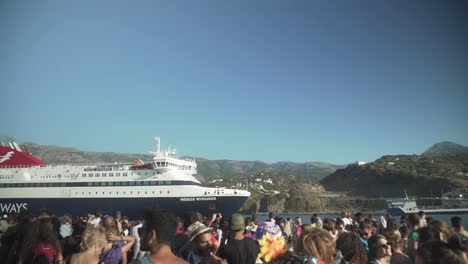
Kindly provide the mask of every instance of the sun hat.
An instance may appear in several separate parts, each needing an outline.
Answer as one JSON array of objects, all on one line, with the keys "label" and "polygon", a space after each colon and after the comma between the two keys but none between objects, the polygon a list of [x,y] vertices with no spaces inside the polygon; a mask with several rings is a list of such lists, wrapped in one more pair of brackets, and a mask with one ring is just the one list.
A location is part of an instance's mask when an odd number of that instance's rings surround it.
[{"label": "sun hat", "polygon": [[242,215],[236,213],[231,216],[230,222],[230,226],[232,231],[237,231],[245,229],[245,223]]},{"label": "sun hat", "polygon": [[196,221],[187,228],[187,234],[189,238],[190,242],[191,241],[201,234],[212,230],[212,228],[208,227],[202,223],[198,221]]}]

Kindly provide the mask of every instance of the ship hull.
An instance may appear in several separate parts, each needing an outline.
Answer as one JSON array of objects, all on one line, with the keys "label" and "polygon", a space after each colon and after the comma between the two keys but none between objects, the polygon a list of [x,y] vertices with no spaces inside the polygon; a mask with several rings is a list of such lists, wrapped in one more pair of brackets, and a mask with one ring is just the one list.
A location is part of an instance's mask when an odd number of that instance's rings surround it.
[{"label": "ship hull", "polygon": [[0,198],[0,210],[1,214],[6,214],[17,213],[23,210],[29,210],[36,214],[40,209],[45,208],[57,215],[62,215],[66,213],[79,216],[86,216],[99,209],[104,214],[114,215],[116,211],[121,211],[123,215],[127,216],[132,219],[138,219],[142,210],[146,208],[163,208],[172,212],[176,215],[181,216],[186,212],[199,212],[205,215],[211,215],[212,213],[219,212],[226,216],[230,216],[239,210],[247,198],[238,196],[208,197],[186,197],[155,197],[101,198],[28,198],[24,199],[18,198]]}]

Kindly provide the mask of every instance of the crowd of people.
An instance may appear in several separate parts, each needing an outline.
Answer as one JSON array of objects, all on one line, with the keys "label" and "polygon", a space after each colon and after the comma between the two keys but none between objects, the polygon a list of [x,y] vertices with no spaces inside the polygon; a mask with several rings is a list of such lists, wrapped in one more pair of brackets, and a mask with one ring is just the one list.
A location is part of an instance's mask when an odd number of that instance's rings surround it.
[{"label": "crowd of people", "polygon": [[69,263],[73,264],[84,263],[122,264],[181,263],[200,264],[204,263],[253,264],[257,263],[364,264],[408,263],[427,264],[439,263],[466,264],[468,251],[468,234],[464,228],[463,219],[457,216],[451,217],[451,225],[436,219],[431,219],[422,212],[393,218],[389,215],[376,220],[371,214],[367,217],[358,212],[352,218],[350,212],[342,212],[339,218],[322,220],[317,214],[311,215],[310,224],[304,224],[300,217],[283,219],[271,212],[266,221],[258,222],[255,215],[248,218],[236,213],[226,218],[218,213],[208,217],[196,212],[188,212],[182,216],[177,217],[170,212],[162,209],[147,209],[143,211],[140,219],[129,219],[117,211],[114,216],[104,215],[99,211],[87,216],[75,216],[69,215],[57,216],[43,208],[36,216],[28,211],[22,211],[16,215],[4,216],[0,221],[0,263],[11,264],[47,263],[52,264]]}]

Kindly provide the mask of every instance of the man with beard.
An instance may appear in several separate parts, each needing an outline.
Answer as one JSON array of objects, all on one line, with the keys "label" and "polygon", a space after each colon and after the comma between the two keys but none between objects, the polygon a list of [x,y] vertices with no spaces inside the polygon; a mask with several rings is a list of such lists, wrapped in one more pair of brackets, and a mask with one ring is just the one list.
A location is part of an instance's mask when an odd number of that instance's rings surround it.
[{"label": "man with beard", "polygon": [[202,223],[197,221],[187,228],[187,234],[189,239],[192,243],[192,249],[188,257],[189,264],[214,264],[221,263],[222,259],[218,257],[213,254],[214,247],[212,237],[211,239],[212,228],[208,227]]},{"label": "man with beard", "polygon": [[172,252],[170,246],[174,238],[177,225],[177,218],[171,213],[162,209],[148,209],[143,212],[142,216],[143,222],[142,226],[139,230],[139,234],[141,242],[140,249],[142,251],[149,251],[150,254],[143,257],[131,263],[134,264],[155,264],[153,263],[164,264],[166,263],[171,264],[182,264],[182,263],[186,264],[187,262],[175,256]]}]

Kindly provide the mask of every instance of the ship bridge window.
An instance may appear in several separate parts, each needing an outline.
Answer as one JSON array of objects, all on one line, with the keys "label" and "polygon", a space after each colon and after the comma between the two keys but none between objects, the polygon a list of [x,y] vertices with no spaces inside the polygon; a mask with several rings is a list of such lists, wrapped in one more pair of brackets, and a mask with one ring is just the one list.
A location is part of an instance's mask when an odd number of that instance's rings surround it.
[{"label": "ship bridge window", "polygon": [[100,177],[100,173],[96,173],[95,177],[96,175],[96,177]]},{"label": "ship bridge window", "polygon": [[151,181],[151,185],[157,185],[157,181]]},{"label": "ship bridge window", "polygon": [[113,173],[109,173],[109,177],[113,177]]},{"label": "ship bridge window", "polygon": [[120,173],[116,173],[116,177],[120,177]]},{"label": "ship bridge window", "polygon": [[101,182],[101,186],[106,186],[106,182]]},{"label": "ship bridge window", "polygon": [[144,181],[143,184],[144,185],[146,186],[150,184],[149,183],[148,181]]},{"label": "ship bridge window", "polygon": [[115,186],[120,186],[122,184],[119,182],[115,182]]},{"label": "ship bridge window", "polygon": [[130,186],[134,186],[135,184],[136,183],[132,181],[130,182],[129,183]]},{"label": "ship bridge window", "polygon": [[165,184],[167,185],[171,185],[173,183],[170,181],[166,181]]},{"label": "ship bridge window", "polygon": [[89,173],[88,176],[89,177],[93,177],[93,173]]},{"label": "ship bridge window", "polygon": [[84,173],[83,172],[82,177],[86,177],[86,173]]},{"label": "ship bridge window", "polygon": [[106,177],[107,175],[108,174],[104,173],[103,172],[102,177]]},{"label": "ship bridge window", "polygon": [[127,175],[126,171],[124,174],[123,172],[123,176],[127,176]]}]

